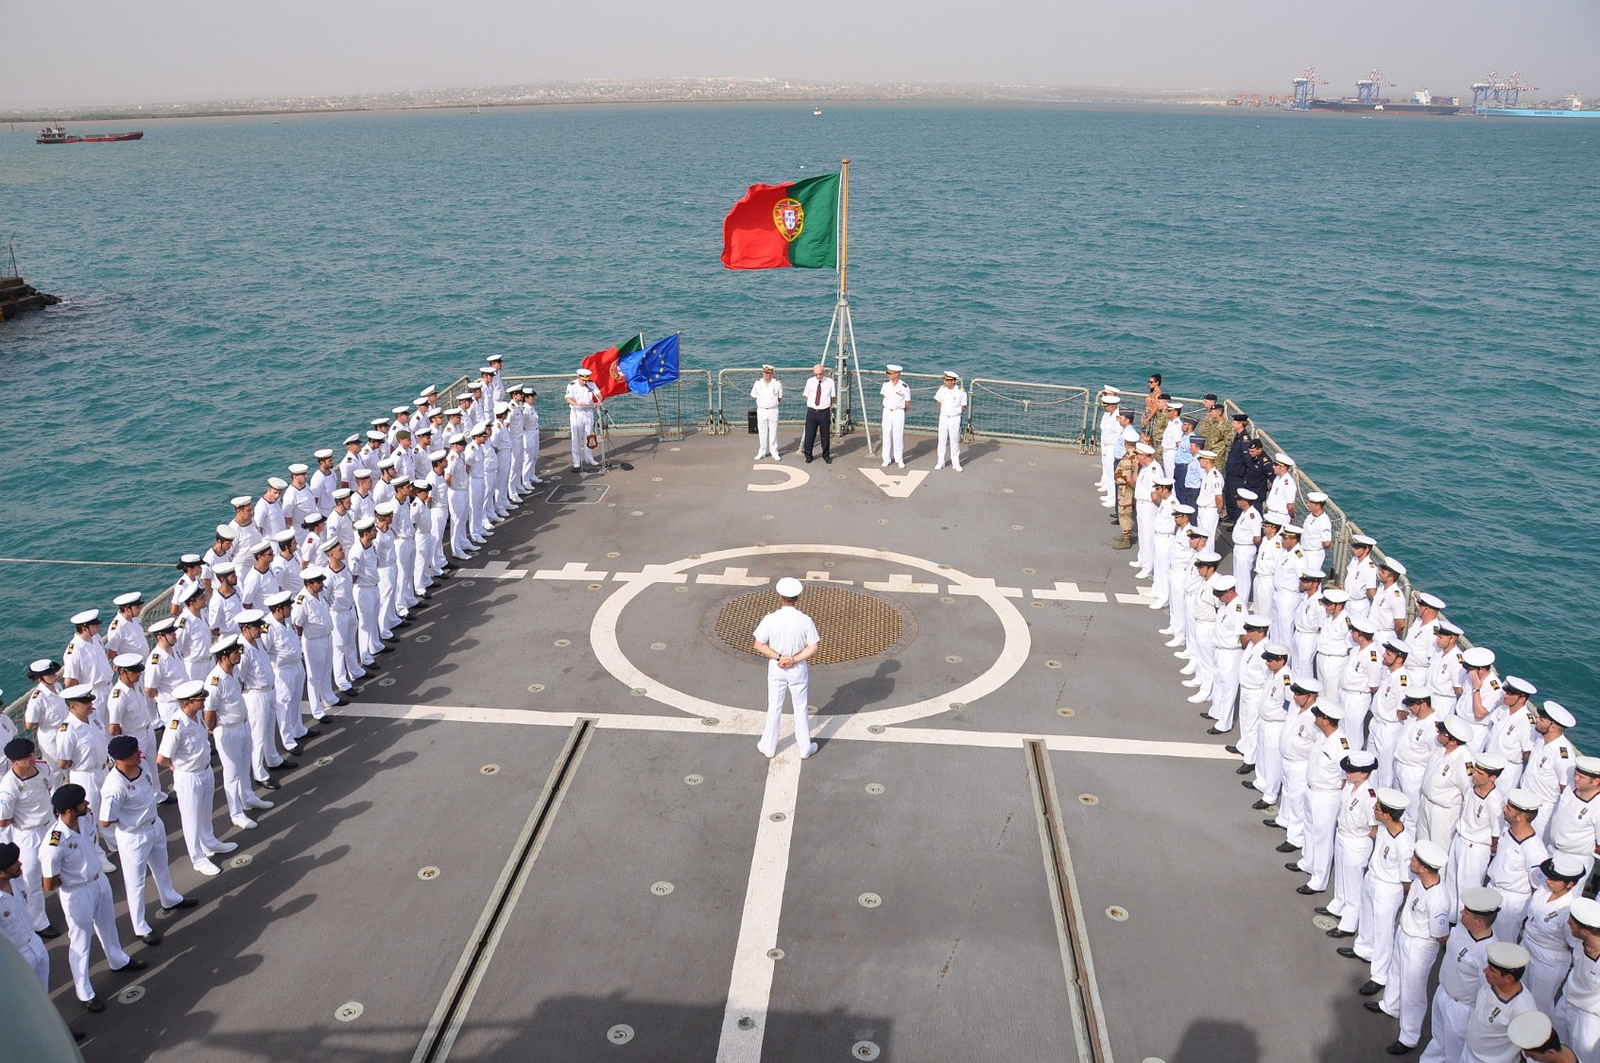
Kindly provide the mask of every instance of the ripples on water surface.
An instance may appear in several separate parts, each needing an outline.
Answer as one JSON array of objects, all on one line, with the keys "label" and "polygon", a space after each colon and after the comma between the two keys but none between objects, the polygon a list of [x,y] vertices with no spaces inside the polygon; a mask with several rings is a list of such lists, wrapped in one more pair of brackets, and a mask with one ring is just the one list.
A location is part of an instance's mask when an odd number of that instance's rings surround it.
[{"label": "ripples on water surface", "polygon": [[[0,328],[4,415],[18,443],[0,473],[0,555],[164,561],[205,541],[231,495],[356,428],[372,415],[503,350],[510,370],[567,370],[577,356],[634,332],[683,331],[686,360],[700,365],[813,359],[831,307],[831,273],[725,273],[718,262],[721,217],[750,181],[805,177],[852,156],[851,265],[857,336],[865,359],[1082,384],[1137,384],[1154,368],[1181,394],[1210,388],[1238,398],[1486,646],[1582,715],[1591,744],[1600,739],[1592,426],[1600,420],[1595,332],[1600,320],[1600,135],[1585,123],[1358,118],[1274,114],[861,106],[833,106],[818,120],[804,107],[559,108],[151,122],[140,144],[40,149],[28,131],[0,132],[0,235],[15,235],[24,275],[68,304]],[[0,686],[20,693],[23,662],[65,644],[67,615],[131,587],[158,591],[169,572],[0,565]]]}]

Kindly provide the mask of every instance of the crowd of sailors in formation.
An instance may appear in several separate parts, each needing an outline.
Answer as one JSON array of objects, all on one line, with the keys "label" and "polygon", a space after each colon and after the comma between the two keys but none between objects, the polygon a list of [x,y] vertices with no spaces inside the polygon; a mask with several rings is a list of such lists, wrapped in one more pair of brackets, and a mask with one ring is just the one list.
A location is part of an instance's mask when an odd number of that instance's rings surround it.
[{"label": "crowd of sailors in formation", "polygon": [[474,555],[535,484],[541,427],[532,387],[505,388],[497,356],[452,404],[439,405],[435,387],[345,440],[342,456],[329,448],[267,480],[263,493],[231,498],[231,517],[216,526],[209,549],[179,558],[169,614],[145,625],[146,599],[137,590],[116,597],[103,635],[100,609],[72,615],[73,634],[59,660],[41,659],[30,664],[24,735],[0,712],[0,741],[6,760],[0,780],[0,934],[20,951],[49,991],[48,955],[42,941],[60,936],[45,905],[46,892],[59,893],[75,995],[91,1013],[105,1008],[90,978],[91,938],[97,938],[113,972],[144,970],[122,947],[108,875],[120,867],[132,932],[150,947],[162,940],[146,916],[147,879],[153,879],[164,912],[194,906],[170,881],[166,829],[156,807],[175,799],[188,860],[205,877],[222,872],[213,858],[238,847],[213,832],[216,762],[229,820],[240,833],[258,827],[251,814],[274,806],[268,798],[316,728],[389,649],[396,631],[456,561]]},{"label": "crowd of sailors in formation", "polygon": [[[1307,876],[1298,893],[1327,900],[1316,912],[1338,922],[1326,932],[1342,955],[1368,965],[1365,1009],[1399,1021],[1390,1055],[1416,1050],[1431,1006],[1432,1036],[1420,1058],[1430,1063],[1489,1063],[1522,1059],[1600,1062],[1600,903],[1585,895],[1600,843],[1600,758],[1582,755],[1565,734],[1575,717],[1524,678],[1499,675],[1491,649],[1462,646],[1463,631],[1445,617],[1446,603],[1431,593],[1418,593],[1413,616],[1402,585],[1404,563],[1379,553],[1372,538],[1355,534],[1343,572],[1326,572],[1334,534],[1325,494],[1299,495],[1292,458],[1280,451],[1270,457],[1242,413],[1229,418],[1214,394],[1189,413],[1152,379],[1142,410],[1111,386],[1101,392],[1102,503],[1132,524],[1135,575],[1152,580],[1150,608],[1167,612],[1169,640],[1211,735],[1233,735],[1243,780],[1267,826],[1283,830],[1287,870]],[[1430,974],[1438,961],[1437,988],[1429,995]]]}]

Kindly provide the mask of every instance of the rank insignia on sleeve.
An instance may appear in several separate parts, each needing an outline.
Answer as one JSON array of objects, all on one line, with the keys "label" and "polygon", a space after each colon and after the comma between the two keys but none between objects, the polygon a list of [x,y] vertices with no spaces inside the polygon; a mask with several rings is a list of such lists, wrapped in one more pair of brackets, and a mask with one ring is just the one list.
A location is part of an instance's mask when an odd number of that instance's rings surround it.
[{"label": "rank insignia on sleeve", "polygon": [[68,731],[69,725],[64,722],[59,726],[58,733],[63,733]]},{"label": "rank insignia on sleeve", "polygon": [[209,685],[214,688],[219,685],[219,677],[215,676],[211,676]]},{"label": "rank insignia on sleeve", "polygon": [[1402,673],[1399,679],[1399,682],[1402,687],[1408,686],[1408,680],[1406,676]]},{"label": "rank insignia on sleeve", "polygon": [[175,731],[179,729],[180,724],[178,719],[176,717],[171,721],[169,729]]},{"label": "rank insignia on sleeve", "polygon": [[1342,736],[1341,736],[1340,740],[1341,748],[1347,751],[1350,749],[1348,739]]},{"label": "rank insignia on sleeve", "polygon": [[61,838],[61,834],[60,830],[53,830],[50,835],[48,844],[52,846],[57,846],[59,843]]}]

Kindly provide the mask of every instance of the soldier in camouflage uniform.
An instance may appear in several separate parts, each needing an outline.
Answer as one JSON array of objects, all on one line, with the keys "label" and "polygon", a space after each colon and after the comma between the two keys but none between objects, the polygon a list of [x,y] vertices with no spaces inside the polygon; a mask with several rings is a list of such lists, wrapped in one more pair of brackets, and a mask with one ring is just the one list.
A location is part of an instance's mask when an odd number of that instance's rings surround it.
[{"label": "soldier in camouflage uniform", "polygon": [[1114,478],[1116,486],[1117,516],[1120,534],[1113,544],[1114,549],[1123,550],[1132,548],[1134,524],[1134,488],[1140,470],[1134,445],[1138,438],[1138,432],[1130,428],[1125,431],[1126,448],[1114,471]]},{"label": "soldier in camouflage uniform", "polygon": [[1202,419],[1198,429],[1203,441],[1203,448],[1219,455],[1226,455],[1232,431],[1222,406],[1219,402],[1209,408]]}]

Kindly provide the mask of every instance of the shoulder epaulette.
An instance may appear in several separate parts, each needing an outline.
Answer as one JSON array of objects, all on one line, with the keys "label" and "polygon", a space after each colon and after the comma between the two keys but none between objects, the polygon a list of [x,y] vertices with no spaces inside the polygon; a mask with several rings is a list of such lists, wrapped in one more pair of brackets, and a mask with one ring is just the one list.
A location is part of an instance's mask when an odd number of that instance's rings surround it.
[{"label": "shoulder epaulette", "polygon": [[1404,671],[1402,671],[1399,678],[1399,682],[1402,687],[1408,686],[1408,679]]},{"label": "shoulder epaulette", "polygon": [[169,729],[174,731],[179,729],[180,721],[175,716],[171,721]]},{"label": "shoulder epaulette", "polygon": [[61,837],[61,830],[52,830],[48,842],[49,845],[53,847],[58,845]]},{"label": "shoulder epaulette", "polygon": [[111,695],[113,699],[120,697],[122,693],[123,688],[119,686],[113,689],[112,695]]},{"label": "shoulder epaulette", "polygon": [[64,722],[59,725],[58,732],[59,733],[68,731],[69,727],[69,723]]},{"label": "shoulder epaulette", "polygon": [[1500,689],[1500,682],[1496,679],[1490,679],[1490,687],[1492,690],[1496,690]]},{"label": "shoulder epaulette", "polygon": [[210,678],[210,685],[213,687],[217,687],[219,684],[219,679],[221,678],[213,674]]},{"label": "shoulder epaulette", "polygon": [[1349,750],[1349,740],[1344,736],[1342,734],[1339,740],[1340,742],[1341,748],[1347,751]]}]

